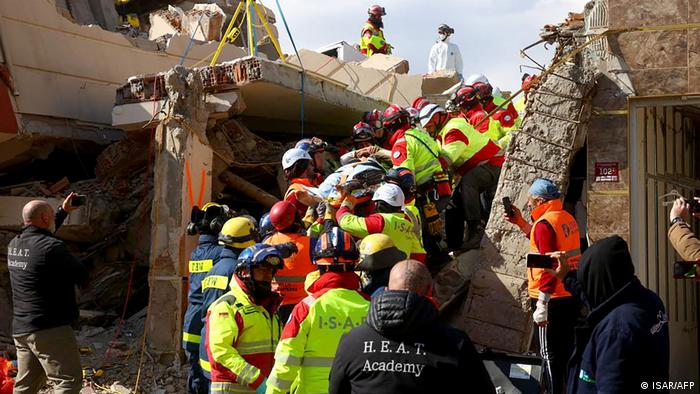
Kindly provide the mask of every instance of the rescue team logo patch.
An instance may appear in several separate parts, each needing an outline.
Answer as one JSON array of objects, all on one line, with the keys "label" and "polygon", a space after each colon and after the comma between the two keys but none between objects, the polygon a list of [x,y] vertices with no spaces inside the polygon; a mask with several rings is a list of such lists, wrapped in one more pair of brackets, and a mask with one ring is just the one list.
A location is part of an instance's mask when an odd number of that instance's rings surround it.
[{"label": "rescue team logo patch", "polygon": [[393,154],[393,156],[396,160],[397,159],[401,156],[401,152],[397,151],[396,150]]}]

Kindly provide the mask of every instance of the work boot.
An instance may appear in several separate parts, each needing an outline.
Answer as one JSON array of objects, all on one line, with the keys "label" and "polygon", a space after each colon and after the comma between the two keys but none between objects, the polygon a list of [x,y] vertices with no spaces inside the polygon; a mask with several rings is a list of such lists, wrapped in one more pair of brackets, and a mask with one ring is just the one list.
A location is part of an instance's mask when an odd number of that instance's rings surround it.
[{"label": "work boot", "polygon": [[463,251],[480,248],[481,240],[484,234],[484,228],[481,223],[481,220],[471,220],[467,221],[469,236],[467,240],[462,244],[461,250]]}]

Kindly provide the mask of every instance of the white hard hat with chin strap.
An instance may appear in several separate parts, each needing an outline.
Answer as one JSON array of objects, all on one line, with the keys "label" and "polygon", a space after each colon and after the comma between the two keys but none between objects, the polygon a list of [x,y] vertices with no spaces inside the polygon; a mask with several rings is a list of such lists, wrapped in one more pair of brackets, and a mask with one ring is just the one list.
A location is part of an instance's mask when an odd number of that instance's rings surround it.
[{"label": "white hard hat with chin strap", "polygon": [[403,192],[399,186],[394,184],[384,184],[375,191],[372,200],[375,201],[382,201],[394,207],[399,208],[403,206],[405,201],[405,197]]},{"label": "white hard hat with chin strap", "polygon": [[311,161],[312,159],[310,155],[305,151],[296,147],[285,152],[282,158],[282,166],[284,170],[291,168],[297,161],[302,160],[306,160]]},{"label": "white hard hat with chin strap", "polygon": [[429,104],[422,108],[419,114],[419,119],[421,127],[425,128],[425,127],[430,121],[435,114],[440,113],[445,113],[445,109],[435,104]]}]

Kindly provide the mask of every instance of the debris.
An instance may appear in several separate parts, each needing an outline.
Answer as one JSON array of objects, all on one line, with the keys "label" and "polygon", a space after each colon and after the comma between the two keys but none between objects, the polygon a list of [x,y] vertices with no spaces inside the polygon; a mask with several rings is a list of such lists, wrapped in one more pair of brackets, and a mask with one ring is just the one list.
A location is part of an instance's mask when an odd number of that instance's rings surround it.
[{"label": "debris", "polygon": [[220,179],[224,182],[242,193],[258,202],[267,208],[270,208],[280,200],[275,197],[230,171],[225,171],[220,175]]},{"label": "debris", "polygon": [[110,389],[120,394],[131,394],[132,390],[125,387],[118,382],[114,382],[110,387]]},{"label": "debris", "polygon": [[376,54],[359,63],[360,66],[399,74],[408,74],[409,70],[409,64],[407,60],[394,55]]},{"label": "debris", "polygon": [[64,176],[64,177],[49,187],[48,189],[50,193],[55,194],[59,193],[66,189],[70,184],[68,178]]}]

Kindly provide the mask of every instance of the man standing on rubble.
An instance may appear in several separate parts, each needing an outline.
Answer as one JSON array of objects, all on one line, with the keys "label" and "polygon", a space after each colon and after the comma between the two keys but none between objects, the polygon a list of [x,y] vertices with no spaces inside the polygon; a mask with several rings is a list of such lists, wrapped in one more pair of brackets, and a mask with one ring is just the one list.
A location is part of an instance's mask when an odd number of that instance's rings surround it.
[{"label": "man standing on rubble", "polygon": [[440,154],[440,148],[437,142],[421,129],[412,127],[409,113],[398,105],[392,104],[383,113],[383,125],[386,130],[392,133],[392,160],[395,168],[401,167],[408,169],[414,174],[417,192],[416,197],[416,205],[421,216],[423,245],[429,257],[428,262],[432,265],[439,265],[445,260],[446,255],[440,246],[442,235],[443,224],[439,214],[446,209],[452,191],[446,171],[446,164]]},{"label": "man standing on rubble", "polygon": [[14,394],[37,393],[44,384],[47,378],[55,383],[54,392],[78,394],[82,387],[82,372],[77,340],[70,324],[78,318],[79,313],[75,296],[75,284],[85,284],[88,278],[88,269],[70,253],[63,242],[54,237],[54,233],[70,212],[76,209],[72,202],[75,194],[71,193],[56,211],[44,200],[32,200],[24,206],[22,211],[23,229],[8,245],[8,266],[13,299],[13,337],[17,352],[18,370],[14,390]]},{"label": "man standing on rubble", "polygon": [[375,54],[391,54],[391,46],[386,41],[382,30],[383,26],[382,16],[386,15],[385,8],[378,5],[371,5],[368,10],[369,17],[362,29],[360,47],[361,53],[369,57]]},{"label": "man standing on rubble", "polygon": [[[572,353],[574,344],[574,327],[579,316],[580,307],[578,300],[565,289],[563,282],[550,272],[541,268],[528,268],[528,287],[532,306],[535,310],[533,317],[538,334],[537,339],[542,357],[545,363],[545,381],[550,392],[556,394],[564,392],[566,380],[567,363]],[[550,179],[537,178],[528,191],[528,203],[534,223],[530,224],[523,217],[519,209],[513,206],[514,216],[504,215],[504,219],[518,226],[530,240],[530,253],[541,254],[556,252],[562,252],[574,276],[581,255],[580,246],[580,237],[577,223],[574,217],[564,210],[559,189]]]},{"label": "man standing on rubble", "polygon": [[[444,109],[434,104],[429,104],[421,110],[420,121],[423,128],[440,142],[442,155],[446,158],[455,177],[460,177],[457,190],[453,196],[453,208],[448,208],[446,212],[447,242],[451,250],[465,250],[478,248],[483,234],[482,218],[486,215],[482,212],[480,194],[496,187],[500,174],[500,170],[504,160],[503,151],[485,135],[478,132],[462,117],[451,118]],[[468,237],[465,241],[465,220],[467,224]]]},{"label": "man standing on rubble", "polygon": [[432,47],[430,51],[429,58],[428,73],[431,74],[443,70],[456,72],[458,76],[462,79],[462,69],[463,67],[461,53],[457,45],[449,41],[449,37],[454,33],[454,29],[445,24],[441,24],[438,28],[438,41]]}]

